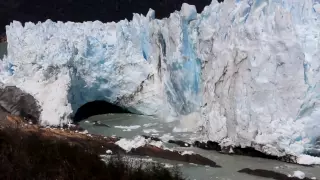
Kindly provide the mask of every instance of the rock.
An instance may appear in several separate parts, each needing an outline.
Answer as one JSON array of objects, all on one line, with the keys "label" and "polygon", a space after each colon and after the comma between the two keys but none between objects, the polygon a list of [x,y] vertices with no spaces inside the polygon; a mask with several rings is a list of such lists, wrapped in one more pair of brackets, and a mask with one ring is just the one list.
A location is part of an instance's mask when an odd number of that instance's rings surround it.
[{"label": "rock", "polygon": [[1,40],[1,36],[0,36],[0,59],[3,59],[4,56],[7,55],[7,43],[5,42],[1,42],[2,41],[4,40]]},{"label": "rock", "polygon": [[203,142],[195,141],[193,144],[193,146],[200,148],[200,149],[211,150],[219,151],[220,152],[222,150],[220,145],[219,144],[219,143],[211,141]]},{"label": "rock", "polygon": [[150,139],[154,141],[161,141],[161,142],[163,141],[159,138],[151,136],[144,135],[140,135],[146,139]]},{"label": "rock", "polygon": [[207,165],[211,167],[222,167],[218,165],[213,161],[198,154],[186,154],[182,155],[177,151],[167,150],[163,149],[153,146],[143,146],[145,147],[141,147],[134,149],[133,148],[129,154],[143,156],[148,156],[157,158],[161,158],[171,160],[179,161],[183,162],[192,163],[200,165]]},{"label": "rock", "polygon": [[[277,180],[300,180],[299,178],[295,177],[288,177],[287,175],[277,172],[267,170],[257,169],[254,170],[247,168],[237,171],[240,173],[243,173],[260,177],[269,178]],[[312,180],[309,178],[304,178],[304,180]]]},{"label": "rock", "polygon": [[22,90],[14,86],[9,86],[5,87],[1,87],[0,90],[0,105],[2,110],[8,113],[13,115],[22,117],[28,120],[31,120],[33,124],[37,124],[40,116],[40,107],[37,102],[35,98],[31,95],[22,91]]},{"label": "rock", "polygon": [[220,147],[219,143],[211,141],[207,141],[207,147],[210,149],[218,151],[221,151],[221,145]]},{"label": "rock", "polygon": [[179,145],[181,147],[191,147],[191,144],[188,143],[180,140],[169,140],[168,143]]},{"label": "rock", "polygon": [[254,157],[258,157],[262,158],[278,160],[289,163],[297,163],[296,158],[296,157],[291,155],[287,155],[279,157],[266,154],[255,149],[251,147],[241,147],[237,146],[235,147],[231,146],[227,146],[221,147],[218,142],[209,141],[205,142],[195,141],[193,144],[194,147],[197,147],[201,149],[208,150],[214,150],[224,154],[227,154],[231,155],[231,154],[247,156]]},{"label": "rock", "polygon": [[4,35],[0,35],[0,43],[2,43],[7,42],[7,38],[5,34]]},{"label": "rock", "polygon": [[99,121],[94,121],[93,124],[95,126],[106,127],[110,128],[110,126],[106,124],[102,123]]}]

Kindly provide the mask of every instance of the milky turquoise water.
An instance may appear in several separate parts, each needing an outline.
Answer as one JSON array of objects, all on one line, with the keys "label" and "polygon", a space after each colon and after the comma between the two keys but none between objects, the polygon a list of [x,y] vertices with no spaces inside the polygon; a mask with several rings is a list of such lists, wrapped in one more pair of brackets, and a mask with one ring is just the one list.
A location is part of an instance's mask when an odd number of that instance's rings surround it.
[{"label": "milky turquoise water", "polygon": [[[273,160],[259,158],[255,158],[243,156],[236,156],[226,155],[213,151],[208,151],[195,148],[183,148],[170,144],[165,145],[178,150],[184,150],[193,151],[202,155],[214,161],[223,168],[214,168],[202,166],[198,166],[190,164],[153,158],[152,159],[162,163],[166,163],[174,165],[180,165],[182,171],[185,177],[189,179],[206,180],[214,179],[223,180],[251,180],[268,179],[264,178],[237,173],[238,170],[245,168],[270,170],[288,174],[292,173],[297,170],[303,171],[309,177],[315,177],[320,178],[320,167],[308,167],[285,163]],[[152,135],[157,137],[161,137],[165,134],[171,136],[175,139],[188,141],[190,137],[196,137],[196,132],[191,133],[189,132],[177,132],[175,128],[180,123],[176,122],[168,123],[152,117],[129,114],[112,114],[108,115],[100,115],[89,118],[87,122],[83,121],[81,122],[81,126],[87,129],[89,133],[100,134],[108,136],[114,135],[126,138],[132,138],[137,135]],[[90,122],[100,120],[101,122],[110,126],[110,128],[95,126]],[[118,126],[125,128],[123,129],[119,128]],[[122,127],[122,126],[127,126],[127,128]]]}]

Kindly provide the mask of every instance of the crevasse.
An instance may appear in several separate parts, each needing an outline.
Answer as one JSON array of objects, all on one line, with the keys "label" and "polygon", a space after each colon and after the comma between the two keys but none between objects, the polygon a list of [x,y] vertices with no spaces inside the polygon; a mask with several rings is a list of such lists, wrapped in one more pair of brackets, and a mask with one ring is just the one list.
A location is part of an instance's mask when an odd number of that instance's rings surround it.
[{"label": "crevasse", "polygon": [[230,0],[223,3],[214,2],[198,15],[194,6],[183,4],[181,11],[173,13],[167,18],[160,20],[154,19],[154,11],[150,10],[146,16],[134,14],[132,21],[123,20],[117,23],[86,22],[82,23],[48,21],[36,24],[27,23],[23,26],[18,22],[14,22],[7,26],[8,54],[1,63],[1,81],[7,85],[15,85],[34,96],[42,108],[40,123],[54,125],[67,123],[71,115],[82,105],[93,100],[103,100],[120,105],[134,112],[166,118],[175,117],[181,120],[182,125],[201,132],[203,138],[217,141],[224,145],[233,145],[250,146],[269,154],[277,155],[306,153],[309,149],[317,149],[317,139],[320,135],[320,110],[319,105],[320,83],[319,19],[320,5],[318,0]]}]

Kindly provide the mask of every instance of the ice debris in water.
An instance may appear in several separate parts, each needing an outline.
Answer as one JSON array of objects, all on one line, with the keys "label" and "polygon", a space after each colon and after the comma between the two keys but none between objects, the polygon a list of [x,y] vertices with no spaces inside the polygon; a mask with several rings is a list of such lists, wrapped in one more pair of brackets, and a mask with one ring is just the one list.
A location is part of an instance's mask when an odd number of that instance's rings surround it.
[{"label": "ice debris in water", "polygon": [[292,176],[300,179],[304,179],[305,177],[305,173],[301,171],[294,171],[294,174]]},{"label": "ice debris in water", "polygon": [[315,157],[308,155],[299,155],[297,159],[297,163],[300,164],[307,165],[311,165],[315,164],[316,165],[320,165],[320,157]]},{"label": "ice debris in water", "polygon": [[82,134],[88,134],[89,133],[88,130],[84,130],[84,131],[79,132]]},{"label": "ice debris in water", "polygon": [[159,131],[155,129],[144,129],[143,132],[147,134],[154,133],[158,133]]},{"label": "ice debris in water", "polygon": [[113,153],[111,150],[107,150],[106,153],[107,154],[109,155]]},{"label": "ice debris in water", "polygon": [[191,155],[195,153],[192,151],[184,151],[180,154],[183,155]]},{"label": "ice debris in water", "polygon": [[141,126],[139,125],[134,125],[130,126],[114,126],[114,128],[123,129],[123,131],[130,131],[135,130],[141,128]]},{"label": "ice debris in water", "polygon": [[171,140],[175,138],[169,133],[165,134],[164,134],[159,138],[164,142],[169,142],[167,141]]},{"label": "ice debris in water", "polygon": [[187,132],[190,131],[186,128],[184,128],[174,127],[172,131],[172,132],[179,133],[183,132]]},{"label": "ice debris in water", "polygon": [[163,163],[164,167],[167,168],[173,168],[175,166],[172,165],[167,163]]},{"label": "ice debris in water", "polygon": [[142,125],[145,127],[150,127],[155,126],[159,123],[149,123]]},{"label": "ice debris in water", "polygon": [[116,144],[126,151],[129,152],[133,149],[135,149],[139,147],[142,147],[148,144],[155,146],[160,148],[163,147],[163,143],[160,141],[154,141],[150,139],[147,139],[141,136],[136,136],[135,138],[131,140],[124,138],[121,139],[114,144]]}]

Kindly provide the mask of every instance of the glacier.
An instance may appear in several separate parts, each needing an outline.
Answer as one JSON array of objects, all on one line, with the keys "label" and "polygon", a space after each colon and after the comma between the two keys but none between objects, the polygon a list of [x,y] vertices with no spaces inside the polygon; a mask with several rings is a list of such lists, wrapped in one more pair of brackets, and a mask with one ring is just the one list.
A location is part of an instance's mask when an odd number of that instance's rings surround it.
[{"label": "glacier", "polygon": [[7,85],[14,85],[31,94],[36,98],[41,108],[40,122],[44,125],[60,125],[70,122],[72,114],[81,106],[90,101],[103,100],[124,107],[132,112],[160,117],[167,120],[172,118],[180,120],[182,126],[201,133],[201,138],[216,141],[223,145],[249,146],[268,154],[280,156],[287,154],[299,155],[311,150],[320,150],[317,144],[320,138],[320,46],[320,0],[226,0],[223,4],[214,1],[201,12],[197,13],[195,6],[184,4],[180,10],[161,20],[155,18],[155,12],[151,9],[146,16],[134,13],[132,21],[124,20],[117,22],[103,23],[98,21],[78,23],[70,22],[53,22],[49,20],[38,24],[28,23],[22,24],[16,21],[7,26],[8,54],[1,62],[0,81]]}]

